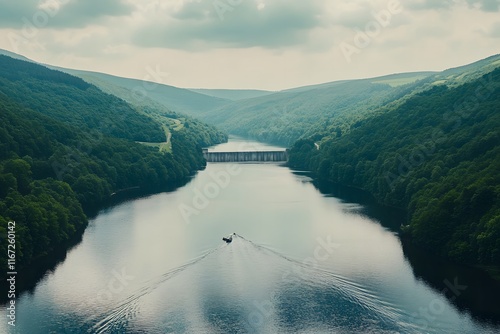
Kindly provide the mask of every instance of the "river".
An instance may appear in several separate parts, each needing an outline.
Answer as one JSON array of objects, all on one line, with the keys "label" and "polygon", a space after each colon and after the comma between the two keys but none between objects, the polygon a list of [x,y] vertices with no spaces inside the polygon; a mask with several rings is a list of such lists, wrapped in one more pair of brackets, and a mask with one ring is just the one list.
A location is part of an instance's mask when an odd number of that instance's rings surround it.
[{"label": "river", "polygon": [[[498,333],[499,327],[477,317],[465,307],[458,307],[455,302],[473,288],[454,272],[434,270],[434,279],[426,279],[413,264],[394,227],[400,223],[387,209],[357,202],[318,188],[306,173],[275,164],[210,164],[186,185],[174,191],[127,201],[102,211],[91,221],[80,243],[70,250],[65,259],[39,281],[32,291],[23,293],[16,301],[16,327],[7,326],[5,306],[1,311],[0,333],[335,333]],[[233,138],[229,143],[217,146],[215,150],[256,149],[274,149],[270,146]],[[233,241],[227,245],[221,238],[233,234]],[[439,288],[440,281],[448,290]]]}]

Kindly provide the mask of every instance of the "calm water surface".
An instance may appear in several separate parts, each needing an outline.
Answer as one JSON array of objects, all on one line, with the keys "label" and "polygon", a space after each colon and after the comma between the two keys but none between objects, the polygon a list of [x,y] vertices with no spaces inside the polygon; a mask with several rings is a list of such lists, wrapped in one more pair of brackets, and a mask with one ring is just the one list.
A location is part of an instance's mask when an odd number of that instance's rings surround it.
[{"label": "calm water surface", "polygon": [[[81,243],[71,250],[64,262],[40,281],[33,293],[25,293],[17,300],[17,326],[10,329],[5,320],[0,323],[0,333],[316,333],[498,333],[498,328],[477,321],[451,304],[453,290],[446,296],[415,276],[396,234],[366,214],[363,206],[323,194],[314,187],[309,176],[275,164],[211,164],[189,183],[178,190],[126,202],[101,212],[90,224]],[[254,149],[262,144],[234,140],[216,150]],[[225,244],[221,238],[234,232],[233,243]],[[453,282],[454,278],[443,275],[442,280]],[[0,314],[6,319],[4,307]]]}]

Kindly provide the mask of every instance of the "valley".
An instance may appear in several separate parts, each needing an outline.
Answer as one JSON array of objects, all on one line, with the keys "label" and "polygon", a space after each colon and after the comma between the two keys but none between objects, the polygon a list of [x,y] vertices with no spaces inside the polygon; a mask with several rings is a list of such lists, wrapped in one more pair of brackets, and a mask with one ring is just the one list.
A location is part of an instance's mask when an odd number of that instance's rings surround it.
[{"label": "valley", "polygon": [[[62,245],[64,267],[76,266],[74,257],[92,259],[87,268],[91,273],[94,265],[106,267],[111,262],[124,264],[129,252],[118,238],[111,245],[121,251],[108,253],[103,243],[103,263],[92,255],[90,243],[119,234],[120,217],[127,217],[123,232],[131,254],[141,254],[137,247],[147,247],[149,240],[145,234],[135,247],[132,230],[143,229],[135,215],[144,216],[145,228],[170,240],[163,253],[150,249],[152,271],[145,275],[134,261],[133,276],[144,280],[155,276],[158,282],[143,288],[137,281],[132,286],[150,292],[161,286],[172,294],[180,283],[169,270],[163,274],[158,259],[167,261],[172,268],[184,261],[178,271],[181,277],[203,281],[203,271],[223,260],[276,265],[276,271],[262,269],[270,278],[294,269],[292,258],[306,257],[310,241],[298,240],[300,234],[344,235],[350,243],[337,240],[346,249],[339,259],[329,261],[298,279],[306,290],[316,292],[343,285],[346,291],[331,291],[323,302],[331,313],[339,312],[338,301],[356,314],[367,308],[371,310],[363,315],[373,320],[372,330],[413,332],[414,320],[407,315],[430,300],[445,297],[444,326],[451,331],[463,326],[469,330],[493,331],[500,312],[485,290],[473,285],[456,303],[456,297],[439,293],[454,277],[439,281],[419,262],[424,261],[466,279],[467,287],[478,282],[496,292],[500,281],[500,159],[500,115],[500,55],[441,72],[411,72],[357,80],[346,80],[279,91],[214,89],[188,89],[98,73],[44,66],[5,52],[8,56],[0,56],[0,234],[6,234],[8,222],[17,221],[18,266],[25,275],[36,262],[50,263],[61,281],[75,280],[56,270]],[[222,165],[205,162],[201,148],[240,150],[240,146],[290,148],[288,165],[242,165],[234,175],[225,173]],[[137,302],[121,305],[119,300],[104,303],[111,314],[99,313],[100,323],[86,323],[92,309],[77,306],[78,325],[91,330],[119,332],[129,325],[119,314],[132,314],[131,308],[159,306],[149,292],[135,296]],[[374,256],[373,261],[396,275],[401,270],[402,289],[419,289],[412,280],[414,273],[435,290],[422,289],[422,300],[414,303],[394,299],[390,290],[378,289],[359,278],[342,279],[353,271],[365,277],[381,275],[381,285],[388,286],[395,283],[368,262],[352,260],[358,256]],[[241,239],[234,249],[221,250],[214,240],[233,226],[251,239]],[[43,267],[25,286],[41,286],[40,303],[50,294],[43,286],[56,284],[45,278]],[[269,286],[254,285],[257,294],[278,290],[289,295],[287,282],[269,278]],[[361,246],[375,229],[377,237],[372,248],[388,242],[391,246],[376,256]],[[265,330],[300,328],[281,322],[277,313],[272,313]],[[298,321],[291,305],[272,299],[273,308]],[[180,246],[174,235],[181,235],[188,245],[180,260],[167,254]],[[371,202],[361,205],[348,200],[351,190],[360,189]],[[297,246],[286,245],[277,231],[288,229]],[[335,328],[336,324],[310,320],[308,328]],[[364,213],[382,205],[391,215],[373,215]],[[284,253],[267,250],[249,240],[278,246]],[[252,274],[230,261],[233,272],[248,276]],[[188,326],[180,323],[154,327],[157,331]],[[233,293],[249,282],[237,279],[232,284]],[[192,264],[197,275],[184,277],[182,272]],[[373,302],[356,288],[359,284],[372,294]],[[211,226],[216,226],[211,241],[203,238]],[[305,313],[312,317],[322,313],[313,307]],[[199,303],[210,297],[192,295],[188,296]],[[98,228],[109,215],[113,225]],[[356,328],[360,323],[344,323],[342,329]],[[208,254],[195,258],[209,248],[221,259]],[[25,322],[23,329],[32,330],[35,323]],[[208,325],[205,320],[193,327],[198,330]],[[350,190],[332,194],[340,186]],[[124,203],[112,200],[123,195]],[[354,302],[340,296],[346,292]],[[202,313],[194,311],[191,316],[202,317]],[[227,313],[212,311],[220,318]],[[439,326],[431,327],[431,332],[439,332]],[[69,294],[67,285],[59,292]],[[250,311],[241,309],[243,319]],[[267,226],[274,231],[266,236]],[[0,252],[8,252],[2,243]],[[396,221],[390,216],[398,211]],[[151,323],[162,323],[159,317]]]}]

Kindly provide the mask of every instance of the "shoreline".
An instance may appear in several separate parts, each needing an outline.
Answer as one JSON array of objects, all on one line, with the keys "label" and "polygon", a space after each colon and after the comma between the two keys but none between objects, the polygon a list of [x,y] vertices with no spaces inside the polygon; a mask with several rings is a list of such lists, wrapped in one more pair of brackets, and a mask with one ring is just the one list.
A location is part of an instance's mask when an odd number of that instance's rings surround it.
[{"label": "shoreline", "polygon": [[[17,269],[16,282],[16,300],[24,293],[33,291],[45,276],[56,270],[58,265],[64,262],[69,252],[79,245],[89,225],[89,221],[98,216],[101,211],[114,207],[122,203],[133,200],[162,193],[166,193],[174,191],[188,184],[199,170],[197,170],[188,178],[184,179],[169,186],[164,189],[153,191],[144,191],[138,186],[120,190],[110,195],[107,201],[103,203],[97,208],[89,208],[84,211],[87,221],[84,228],[75,232],[75,235],[64,243],[56,246],[49,252],[34,259],[27,265],[21,266]],[[0,275],[0,289],[3,291],[8,291],[7,275],[4,273]],[[5,293],[0,296],[0,306],[6,305],[10,300]]]}]

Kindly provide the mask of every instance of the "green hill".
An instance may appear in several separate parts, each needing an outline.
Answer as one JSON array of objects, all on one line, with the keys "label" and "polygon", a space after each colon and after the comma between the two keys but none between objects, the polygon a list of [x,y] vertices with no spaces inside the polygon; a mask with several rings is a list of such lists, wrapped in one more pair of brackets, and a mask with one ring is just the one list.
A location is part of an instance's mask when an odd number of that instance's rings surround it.
[{"label": "green hill", "polygon": [[122,100],[112,95],[106,94],[79,78],[29,62],[17,60],[0,54],[0,91],[23,106],[42,113],[53,118],[78,127],[84,127],[92,129],[97,129],[102,132],[116,137],[142,141],[158,141],[164,139],[164,133],[158,125],[148,117],[138,114],[136,110]]},{"label": "green hill", "polygon": [[328,128],[334,123],[340,132],[349,131],[350,125],[371,115],[372,111],[402,95],[407,84],[428,76],[431,72],[423,72],[360,80],[342,81],[293,89],[261,97],[234,102],[223,107],[198,115],[201,119],[212,124],[217,124],[221,129],[237,135],[254,138],[267,142],[289,145],[300,138],[316,132],[318,128]]},{"label": "green hill", "polygon": [[[87,224],[85,213],[93,212],[109,202],[113,195],[127,189],[132,189],[141,194],[163,191],[182,184],[194,173],[206,165],[200,147],[228,140],[225,135],[198,121],[174,113],[162,115],[161,123],[154,117],[160,117],[157,110],[139,109],[114,96],[108,95],[80,79],[36,64],[0,56],[0,124],[0,237],[7,241],[8,221],[16,221],[16,261],[19,268],[25,267],[42,256],[49,254],[57,247],[62,247],[69,241],[82,233]],[[162,152],[148,141],[154,140],[166,143],[166,131],[169,135],[170,150]],[[0,243],[0,252],[6,253],[6,243]],[[5,257],[0,260],[0,266],[5,269],[6,261]],[[137,139],[149,142],[144,144],[134,143]],[[111,127],[101,126],[110,122]]]},{"label": "green hill", "polygon": [[[141,103],[146,98],[151,100],[170,110],[192,116],[196,116],[200,113],[222,106],[230,102],[229,100],[198,93],[190,90],[162,84],[161,82],[155,82],[153,77],[148,81],[119,77],[101,73],[69,69],[57,68],[60,70],[78,77],[98,87],[104,91],[112,94],[116,93],[130,103],[134,104]],[[159,77],[160,81],[164,79]]]},{"label": "green hill", "polygon": [[[496,56],[480,63],[460,70],[446,71],[429,80],[423,87],[428,88],[403,98],[400,103],[387,107],[377,116],[362,122],[347,134],[339,136],[334,132],[323,139],[318,151],[314,139],[304,139],[295,143],[290,153],[290,166],[310,169],[320,177],[334,182],[361,188],[370,192],[379,202],[408,209],[409,225],[402,229],[416,244],[444,257],[463,263],[500,267],[500,115],[498,111],[500,104],[500,68],[488,74],[483,74],[496,66],[489,66],[498,62]],[[444,78],[449,85],[439,85],[436,80]]]},{"label": "green hill", "polygon": [[217,126],[230,133],[246,137],[251,137],[267,142],[289,145],[301,138],[314,138],[318,141],[334,133],[337,135],[349,133],[353,127],[359,126],[364,120],[384,112],[384,107],[396,107],[418,93],[429,89],[435,85],[444,84],[455,86],[474,80],[499,66],[500,54],[472,64],[441,72],[421,72],[396,74],[367,79],[353,80],[346,80],[296,88],[260,97],[239,101],[199,114],[201,119]]},{"label": "green hill", "polygon": [[[301,138],[314,138],[319,141],[332,135],[346,134],[359,125],[366,119],[384,112],[384,106],[392,108],[403,103],[415,94],[430,89],[433,85],[445,84],[451,87],[465,83],[478,78],[498,66],[500,62],[500,56],[496,55],[475,63],[441,72],[420,72],[393,74],[374,78],[354,80],[344,80],[290,89],[278,92],[251,90],[205,89],[184,89],[156,83],[154,76],[150,74],[150,82],[140,80],[123,78],[100,73],[60,68],[57,69],[78,76],[107,93],[117,96],[140,109],[149,109],[148,114],[162,115],[176,113],[183,113],[202,120],[230,133],[263,141],[288,146]],[[161,141],[151,139],[150,142],[161,143]]]},{"label": "green hill", "polygon": [[[50,69],[35,63],[24,57],[2,50],[1,53],[13,55],[16,59],[0,55],[0,91],[24,106],[43,113],[53,118],[78,127],[86,127],[116,137],[130,139],[138,142],[149,143],[162,143],[166,141],[165,127],[168,131],[176,129],[178,123],[188,122],[194,135],[198,137],[197,141],[200,146],[207,146],[226,141],[228,136],[213,127],[189,117],[172,111],[161,104],[146,96],[136,99],[129,89],[110,84],[106,85],[109,90],[105,93],[91,83],[61,71]],[[135,82],[130,79],[115,78],[119,82],[123,81],[131,83]],[[111,77],[104,74],[95,73],[96,76]]]}]

